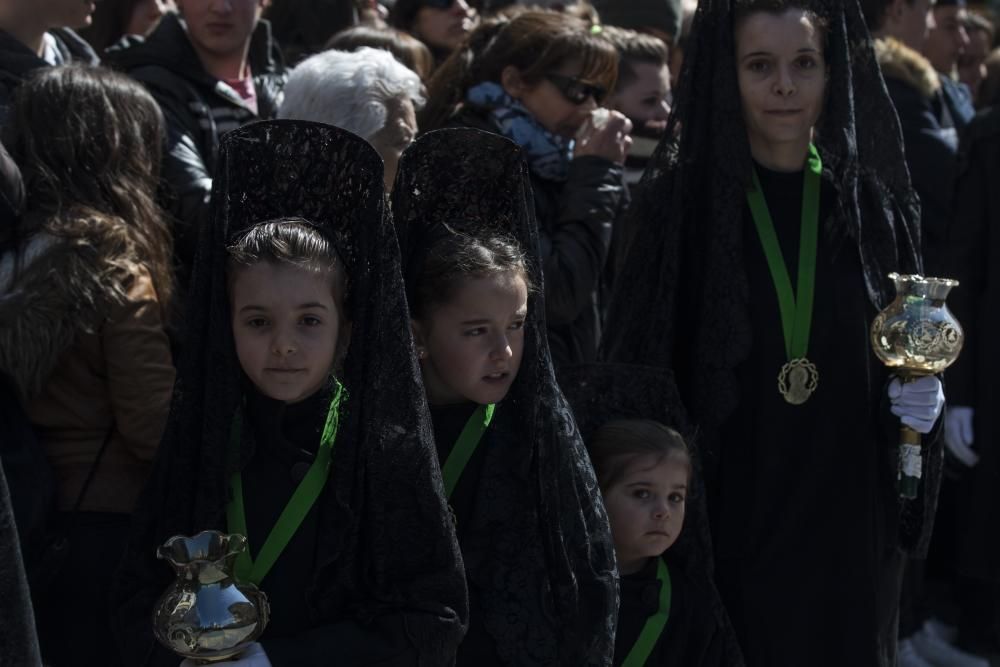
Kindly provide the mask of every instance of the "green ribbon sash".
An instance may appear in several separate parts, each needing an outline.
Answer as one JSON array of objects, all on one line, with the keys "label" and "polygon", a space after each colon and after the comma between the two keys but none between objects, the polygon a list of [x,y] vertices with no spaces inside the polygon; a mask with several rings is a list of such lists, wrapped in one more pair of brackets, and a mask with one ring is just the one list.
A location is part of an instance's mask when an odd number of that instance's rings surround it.
[{"label": "green ribbon sash", "polygon": [[810,144],[804,177],[799,254],[797,291],[793,292],[788,270],[783,257],[773,222],[768,209],[757,173],[753,170],[753,188],[746,191],[751,212],[768,264],[778,299],[786,351],[789,360],[805,358],[808,348],[813,308],[818,238],[820,177],[822,169],[821,159],[814,145]]},{"label": "green ribbon sash", "polygon": [[450,499],[453,492],[465,468],[472,457],[483,435],[491,423],[495,409],[495,404],[488,404],[478,406],[468,420],[441,470],[445,488],[446,498]]},{"label": "green ribbon sash", "polygon": [[662,558],[658,558],[657,577],[661,585],[657,612],[648,618],[638,638],[622,664],[622,667],[643,667],[651,654],[663,631],[669,619],[671,609],[672,591],[671,581],[668,569]]},{"label": "green ribbon sash", "polygon": [[[242,477],[240,472],[236,472],[231,479],[232,498],[227,506],[227,517],[228,527],[231,532],[244,535],[248,540],[248,547],[236,557],[235,572],[238,580],[259,585],[267,575],[302,523],[324,488],[330,474],[333,446],[339,424],[339,407],[344,394],[342,385],[337,383],[331,400],[316,456],[308,471],[292,495],[257,555],[256,560],[251,559],[244,503]],[[239,451],[241,432],[240,416],[238,414],[231,431],[233,451]]]}]

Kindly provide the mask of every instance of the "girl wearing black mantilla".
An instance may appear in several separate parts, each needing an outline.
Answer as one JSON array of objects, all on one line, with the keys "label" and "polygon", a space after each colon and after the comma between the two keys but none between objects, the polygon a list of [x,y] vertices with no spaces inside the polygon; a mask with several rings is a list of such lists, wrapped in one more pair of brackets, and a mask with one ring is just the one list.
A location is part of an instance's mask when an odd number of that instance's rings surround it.
[{"label": "girl wearing black mantilla", "polygon": [[[560,374],[560,383],[570,403],[594,465],[610,519],[619,569],[619,610],[613,664],[617,667],[743,667],[743,662],[737,640],[712,577],[711,542],[701,467],[694,433],[682,407],[672,373],[667,369],[636,365],[599,363],[568,367]],[[679,465],[683,488],[672,488]]]},{"label": "girl wearing black mantilla", "polygon": [[[150,621],[154,603],[172,578],[168,567],[154,559],[155,548],[171,536],[213,529],[247,534],[250,558],[236,561],[237,577],[256,582],[271,600],[271,621],[246,664],[301,667],[328,664],[438,666],[452,662],[466,622],[467,601],[454,529],[448,517],[410,337],[397,245],[384,210],[381,159],[363,140],[329,125],[294,121],[274,121],[247,126],[225,136],[214,186],[215,223],[203,230],[186,325],[189,338],[160,459],[137,516],[136,530],[118,578],[118,635],[128,665],[177,665],[178,659],[154,643]],[[327,473],[291,538],[266,555],[282,511],[320,463]]]},{"label": "girl wearing black mantilla", "polygon": [[537,229],[531,214],[529,180],[520,149],[507,139],[477,130],[457,129],[428,133],[404,152],[392,195],[394,218],[406,266],[407,290],[415,336],[449,502],[454,509],[470,595],[470,628],[458,654],[458,664],[467,667],[564,665],[610,666],[616,608],[614,555],[606,516],[594,475],[567,404],[556,384],[546,339]]},{"label": "girl wearing black mantilla", "polygon": [[870,46],[870,39],[856,0],[704,0],[697,13],[670,129],[643,181],[631,215],[639,226],[610,314],[606,352],[611,359],[672,367],[689,418],[700,431],[716,566],[715,578],[750,666],[894,665],[901,550],[923,551],[931,527],[942,455],[936,442],[924,449],[924,484],[917,501],[901,502],[895,488],[897,419],[925,433],[932,429],[944,400],[937,378],[903,385],[889,379],[869,349],[868,330],[874,316],[894,295],[888,272],[919,272],[918,210],[903,159],[899,128]]}]

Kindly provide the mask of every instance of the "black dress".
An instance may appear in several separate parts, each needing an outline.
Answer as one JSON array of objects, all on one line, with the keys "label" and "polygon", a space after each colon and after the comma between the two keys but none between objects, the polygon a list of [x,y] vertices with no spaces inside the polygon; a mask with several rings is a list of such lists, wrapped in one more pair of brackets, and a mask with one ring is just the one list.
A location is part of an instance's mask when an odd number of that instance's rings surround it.
[{"label": "black dress", "polygon": [[[326,665],[332,654],[350,664],[417,665],[416,652],[406,638],[402,616],[386,615],[364,625],[347,617],[332,623],[321,622],[310,600],[315,572],[325,560],[320,534],[324,491],[259,586],[268,596],[271,612],[269,624],[260,639],[273,665]],[[268,398],[251,389],[247,393],[247,417],[253,433],[256,453],[242,472],[245,509],[250,552],[254,560],[315,457],[329,405],[330,390],[322,390],[300,403],[289,405]],[[335,451],[332,466],[338,465]]]},{"label": "black dress", "polygon": [[[474,522],[484,468],[490,456],[491,450],[499,446],[493,429],[487,429],[473,455],[467,464],[450,498],[450,505],[455,517],[459,542],[464,554],[472,548],[463,538],[471,536],[471,541],[482,541],[484,527]],[[458,651],[457,664],[481,667],[499,667],[504,664],[499,657],[495,641],[487,630],[482,612],[482,590],[471,579],[468,583],[470,617],[468,631]],[[444,465],[467,422],[478,406],[470,402],[456,405],[430,407],[439,461]],[[482,502],[489,503],[488,499],[483,497]]]},{"label": "black dress", "polygon": [[[868,346],[868,329],[875,312],[866,295],[856,244],[846,238],[830,214],[835,191],[823,182],[814,305],[808,356],[820,372],[817,390],[805,404],[793,407],[778,392],[777,375],[787,360],[775,287],[748,207],[744,216],[744,262],[748,284],[753,351],[736,370],[741,403],[722,431],[718,483],[709,495],[719,587],[742,644],[748,666],[771,667],[800,664],[862,667],[889,664],[877,658],[895,644],[894,624],[900,565],[886,512],[886,497],[889,443],[879,412],[885,378]],[[796,285],[801,214],[803,174],[771,172],[756,166],[792,283]]]},{"label": "black dress", "polygon": [[[669,619],[645,664],[649,667],[704,667],[733,664],[731,658],[726,658],[726,651],[721,636],[723,631],[711,606],[712,593],[684,573],[683,569],[671,564],[669,551],[663,555],[669,569],[671,588],[671,601]],[[639,636],[648,618],[658,611],[661,585],[656,576],[657,561],[653,559],[639,572],[621,577],[619,618],[615,642],[615,667],[622,665]]]}]

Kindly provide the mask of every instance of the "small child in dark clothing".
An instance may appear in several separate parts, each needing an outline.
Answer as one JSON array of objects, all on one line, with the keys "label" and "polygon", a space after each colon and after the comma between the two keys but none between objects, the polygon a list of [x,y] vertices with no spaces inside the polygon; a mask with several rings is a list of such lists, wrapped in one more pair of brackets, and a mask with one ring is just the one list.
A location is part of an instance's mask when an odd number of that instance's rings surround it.
[{"label": "small child in dark clothing", "polygon": [[655,421],[644,419],[617,419],[600,426],[589,440],[588,447],[609,516],[621,578],[619,620],[615,642],[614,665],[628,667],[671,665],[695,666],[724,664],[723,642],[718,640],[721,630],[710,605],[711,594],[672,563],[668,550],[675,543],[683,528],[692,468],[690,455],[683,439],[676,431]]}]

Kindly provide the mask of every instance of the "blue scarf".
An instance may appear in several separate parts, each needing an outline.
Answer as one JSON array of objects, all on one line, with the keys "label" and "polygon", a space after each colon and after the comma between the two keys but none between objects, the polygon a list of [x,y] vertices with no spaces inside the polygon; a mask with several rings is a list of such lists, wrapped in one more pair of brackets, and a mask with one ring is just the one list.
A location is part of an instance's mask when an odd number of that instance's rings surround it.
[{"label": "blue scarf", "polygon": [[497,82],[483,82],[469,89],[465,98],[469,103],[488,109],[501,134],[519,145],[525,153],[530,168],[538,176],[544,179],[556,181],[565,181],[568,176],[568,168],[572,155],[574,142],[554,134],[545,129],[520,102],[509,96]]}]

